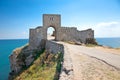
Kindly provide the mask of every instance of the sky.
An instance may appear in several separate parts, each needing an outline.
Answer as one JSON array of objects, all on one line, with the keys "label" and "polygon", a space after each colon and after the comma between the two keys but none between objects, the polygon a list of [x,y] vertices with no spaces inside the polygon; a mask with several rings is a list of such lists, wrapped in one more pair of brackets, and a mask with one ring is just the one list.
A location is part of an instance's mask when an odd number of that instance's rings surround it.
[{"label": "sky", "polygon": [[0,39],[20,39],[29,38],[29,29],[31,28],[35,28],[38,26],[42,26],[42,15],[45,14],[61,14],[61,24],[62,26],[71,27],[77,27],[78,30],[82,30],[86,29],[91,28],[95,31],[95,37],[120,37],[120,0],[0,0]]}]

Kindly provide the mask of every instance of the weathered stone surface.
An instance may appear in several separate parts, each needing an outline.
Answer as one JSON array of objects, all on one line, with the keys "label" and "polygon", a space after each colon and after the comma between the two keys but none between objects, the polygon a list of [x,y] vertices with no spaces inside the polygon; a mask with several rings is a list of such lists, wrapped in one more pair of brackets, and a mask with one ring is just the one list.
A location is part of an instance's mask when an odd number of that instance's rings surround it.
[{"label": "weathered stone surface", "polygon": [[9,60],[10,58],[10,63],[11,67],[10,65],[11,71],[11,73],[14,74],[20,72],[21,68],[22,67],[18,65],[23,64],[25,63],[21,62],[18,62],[17,55],[17,53],[16,55],[14,51],[12,55],[10,55]]},{"label": "weathered stone surface", "polygon": [[75,42],[79,43],[77,42],[86,43],[86,39],[90,38],[93,39],[94,39],[94,31],[92,29],[88,29],[83,31],[78,31],[76,27],[61,27],[61,16],[56,14],[44,14],[43,17],[43,26],[40,26],[34,29],[30,29],[30,36],[29,38],[30,42],[29,40],[30,47],[31,49],[35,49],[39,46],[42,39],[47,40],[47,30],[49,27],[53,27],[55,30],[55,34],[54,32],[55,38],[55,40],[60,41],[77,41]]},{"label": "weathered stone surface", "polygon": [[34,58],[32,54],[33,54],[35,50],[29,48],[29,45],[26,45],[26,46],[15,49],[11,55],[9,57],[10,63],[11,73],[10,71],[10,76],[14,75],[19,73],[23,68],[28,66],[33,62]]},{"label": "weathered stone surface", "polygon": [[57,43],[53,41],[47,41],[46,44],[46,48],[45,46],[46,51],[50,53],[54,53],[55,54],[61,52],[59,53],[64,53],[64,46],[61,44]]},{"label": "weathered stone surface", "polygon": [[32,54],[25,59],[26,66],[29,66],[34,60],[34,58]]}]

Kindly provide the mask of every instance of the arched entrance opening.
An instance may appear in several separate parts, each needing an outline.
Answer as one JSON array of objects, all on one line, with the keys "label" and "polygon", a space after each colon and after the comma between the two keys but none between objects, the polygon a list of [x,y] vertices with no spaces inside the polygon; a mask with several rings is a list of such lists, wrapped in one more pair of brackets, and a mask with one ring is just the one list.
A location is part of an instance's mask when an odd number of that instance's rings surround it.
[{"label": "arched entrance opening", "polygon": [[47,40],[56,40],[56,32],[55,28],[50,26],[49,28],[48,26],[47,33]]}]

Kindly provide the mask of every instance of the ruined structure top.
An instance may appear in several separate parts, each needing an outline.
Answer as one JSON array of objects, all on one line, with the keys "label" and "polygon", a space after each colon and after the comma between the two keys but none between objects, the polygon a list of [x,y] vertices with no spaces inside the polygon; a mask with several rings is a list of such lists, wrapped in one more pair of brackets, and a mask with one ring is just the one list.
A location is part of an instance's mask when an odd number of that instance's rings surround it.
[{"label": "ruined structure top", "polygon": [[49,27],[53,27],[55,30],[55,40],[60,41],[77,41],[82,43],[86,43],[86,40],[89,39],[94,39],[94,31],[92,29],[88,29],[83,31],[78,31],[76,27],[62,27],[61,24],[61,15],[57,14],[43,14],[43,26],[38,27],[34,29],[30,29],[29,42],[30,47],[34,49],[38,47],[41,43],[42,40],[47,40],[47,30]]},{"label": "ruined structure top", "polygon": [[51,26],[55,28],[57,27],[61,27],[61,16],[57,14],[43,14],[43,26],[46,27],[50,27]]}]

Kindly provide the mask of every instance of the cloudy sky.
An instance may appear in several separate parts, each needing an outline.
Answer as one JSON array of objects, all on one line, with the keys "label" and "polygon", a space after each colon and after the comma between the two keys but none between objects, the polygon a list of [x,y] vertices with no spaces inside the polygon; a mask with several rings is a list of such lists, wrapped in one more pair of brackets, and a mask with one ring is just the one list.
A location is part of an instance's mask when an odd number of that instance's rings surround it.
[{"label": "cloudy sky", "polygon": [[25,38],[29,38],[29,28],[34,28],[37,26],[42,25],[42,14],[61,14],[62,20],[61,22],[62,26],[78,27],[77,28],[77,29],[82,30],[89,28],[91,28],[95,30],[95,37],[120,37],[120,0],[0,0],[0,39],[14,39],[12,38],[18,39]]}]

